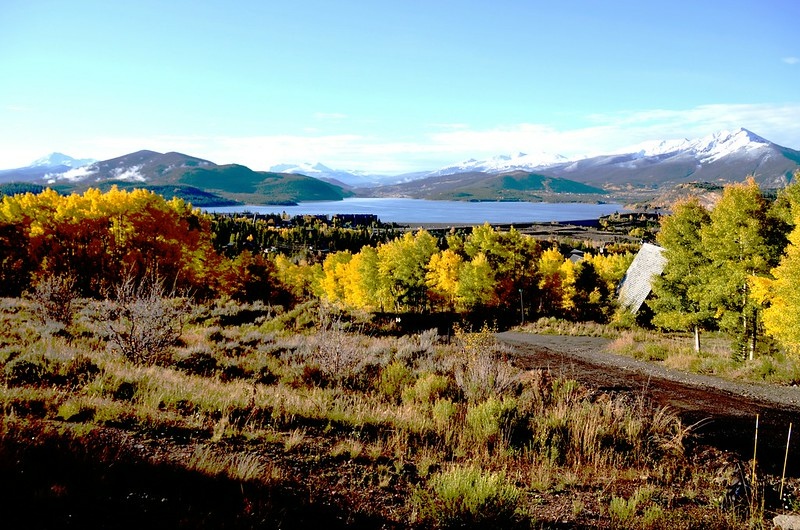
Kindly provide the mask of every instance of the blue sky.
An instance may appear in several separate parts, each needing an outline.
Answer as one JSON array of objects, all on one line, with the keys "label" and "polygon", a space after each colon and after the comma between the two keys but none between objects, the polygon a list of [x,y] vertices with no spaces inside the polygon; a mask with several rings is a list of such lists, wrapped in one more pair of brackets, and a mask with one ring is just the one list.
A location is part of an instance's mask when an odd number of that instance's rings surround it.
[{"label": "blue sky", "polygon": [[238,162],[260,170],[279,163],[322,162],[334,168],[390,173],[432,169],[472,157],[481,158],[502,154],[547,152],[571,156],[611,152],[648,140],[698,137],[741,126],[784,146],[800,150],[800,3],[793,0],[725,1],[451,1],[447,0],[363,1],[348,0],[238,1],[139,0],[135,2],[4,0],[0,5],[0,168],[20,167],[54,150],[76,157],[110,158],[141,149],[182,152],[221,163]]}]

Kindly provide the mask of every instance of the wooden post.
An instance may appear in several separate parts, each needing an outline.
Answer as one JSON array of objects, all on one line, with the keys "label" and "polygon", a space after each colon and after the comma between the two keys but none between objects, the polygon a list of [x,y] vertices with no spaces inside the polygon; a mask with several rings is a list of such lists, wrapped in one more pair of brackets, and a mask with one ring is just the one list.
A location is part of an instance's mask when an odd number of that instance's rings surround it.
[{"label": "wooden post", "polygon": [[753,507],[752,504],[755,499],[756,477],[756,465],[757,445],[758,437],[759,417],[759,413],[756,416],[756,421],[754,443],[754,449],[752,465],[751,478],[750,491],[751,499],[750,503],[751,515]]},{"label": "wooden post", "polygon": [[785,479],[786,470],[788,459],[789,450],[792,428],[792,423],[790,423],[788,433],[786,446],[785,457],[783,467],[780,489],[779,497],[779,501],[783,503],[783,494]]}]

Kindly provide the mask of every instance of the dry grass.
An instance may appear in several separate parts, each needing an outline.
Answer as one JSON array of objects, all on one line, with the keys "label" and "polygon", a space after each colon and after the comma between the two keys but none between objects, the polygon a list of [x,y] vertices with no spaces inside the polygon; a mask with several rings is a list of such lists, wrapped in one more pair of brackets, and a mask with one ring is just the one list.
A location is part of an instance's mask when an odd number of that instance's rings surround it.
[{"label": "dry grass", "polygon": [[519,331],[541,334],[546,334],[572,336],[583,336],[602,337],[614,339],[620,336],[621,330],[615,326],[588,321],[589,322],[577,322],[551,317],[543,317],[534,322],[529,322],[519,328]]},{"label": "dry grass", "polygon": [[610,351],[642,360],[658,362],[669,368],[707,375],[712,375],[738,381],[762,382],[788,385],[800,383],[800,363],[780,352],[759,355],[753,360],[739,360],[733,354],[730,339],[720,334],[706,332],[702,341],[702,349],[700,353],[693,351],[692,338],[689,334],[666,334],[638,329],[624,331],[609,346]]},{"label": "dry grass", "polygon": [[[405,513],[417,512],[418,521],[443,526],[484,519],[516,524],[536,517],[536,496],[582,491],[629,492],[639,488],[657,488],[646,500],[617,493],[612,510],[607,493],[582,498],[571,516],[585,525],[584,513],[605,511],[604,522],[658,520],[669,506],[659,500],[684,483],[669,484],[656,477],[697,476],[682,449],[687,430],[670,410],[653,408],[641,398],[590,394],[574,381],[555,378],[543,371],[521,373],[507,364],[490,328],[473,333],[460,330],[452,344],[442,344],[432,331],[406,338],[371,337],[346,330],[342,320],[330,321],[310,335],[280,333],[273,321],[225,326],[213,317],[199,315],[182,330],[181,345],[171,348],[163,363],[145,365],[105,347],[112,339],[91,319],[74,319],[83,331],[69,339],[31,335],[27,308],[7,303],[0,315],[9,326],[5,343],[24,338],[42,360],[31,381],[13,380],[9,366],[26,355],[19,351],[0,359],[4,376],[0,397],[3,415],[101,428],[105,426],[154,433],[178,432],[203,442],[174,463],[204,474],[241,482],[281,480],[284,472],[266,454],[315,464],[332,458],[372,469],[381,488],[405,484],[399,491],[411,491],[409,475],[419,487],[415,496],[408,494]],[[83,374],[64,383],[68,367]],[[75,358],[86,358],[90,364],[74,365]]]}]

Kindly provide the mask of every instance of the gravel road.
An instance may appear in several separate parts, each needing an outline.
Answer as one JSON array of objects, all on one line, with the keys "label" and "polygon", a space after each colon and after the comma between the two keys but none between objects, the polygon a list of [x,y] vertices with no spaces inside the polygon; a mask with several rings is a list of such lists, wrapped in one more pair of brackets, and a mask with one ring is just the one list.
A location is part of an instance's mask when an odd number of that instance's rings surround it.
[{"label": "gravel road", "polygon": [[[545,369],[557,374],[578,380],[590,388],[612,392],[642,393],[655,403],[671,407],[678,412],[686,424],[695,425],[693,441],[737,452],[744,458],[752,458],[756,414],[759,415],[759,462],[771,471],[782,466],[789,423],[800,428],[800,388],[761,384],[741,383],[668,369],[660,365],[610,353],[607,348],[610,340],[596,337],[577,337],[510,332],[497,333],[498,339],[512,347],[514,354],[514,363],[524,369]],[[789,472],[800,477],[800,436],[796,436],[790,445]]]}]

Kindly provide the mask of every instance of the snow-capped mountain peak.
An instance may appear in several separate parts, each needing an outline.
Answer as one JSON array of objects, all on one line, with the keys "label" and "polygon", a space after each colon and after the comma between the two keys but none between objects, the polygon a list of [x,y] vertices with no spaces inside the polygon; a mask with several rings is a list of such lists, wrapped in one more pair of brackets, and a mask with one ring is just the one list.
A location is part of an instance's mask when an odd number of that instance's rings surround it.
[{"label": "snow-capped mountain peak", "polygon": [[685,139],[659,140],[648,141],[623,149],[622,153],[631,153],[640,158],[663,155],[680,151],[687,148],[691,140]]},{"label": "snow-capped mountain peak", "polygon": [[308,162],[297,164],[283,164],[273,165],[268,170],[272,172],[297,174],[314,177],[319,179],[338,182],[354,187],[362,187],[376,185],[378,182],[378,177],[356,170],[341,170],[333,169],[319,162],[313,164]]},{"label": "snow-capped mountain peak", "polygon": [[635,158],[643,158],[682,154],[696,157],[702,164],[714,161],[739,151],[745,152],[759,149],[770,146],[770,142],[746,129],[740,128],[732,131],[720,131],[695,140],[683,139],[661,140],[648,141],[620,150],[620,154],[628,154]]},{"label": "snow-capped mountain peak", "polygon": [[72,168],[78,168],[97,162],[93,159],[76,159],[74,158],[59,152],[53,152],[46,156],[38,159],[31,163],[30,167],[51,167],[64,166]]},{"label": "snow-capped mountain peak", "polygon": [[513,155],[499,155],[483,160],[471,159],[428,173],[427,176],[440,176],[458,173],[472,172],[501,173],[515,171],[529,171],[539,168],[547,167],[567,162],[567,158],[562,155],[542,152],[535,154],[530,154],[519,152]]},{"label": "snow-capped mountain peak", "polygon": [[721,131],[699,139],[695,141],[691,147],[698,157],[703,163],[711,162],[740,151],[745,154],[749,151],[761,149],[770,145],[770,142],[744,128],[741,128],[733,131]]}]

